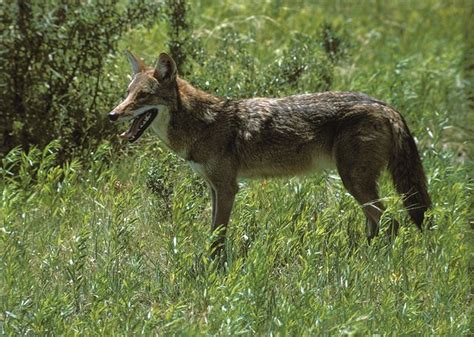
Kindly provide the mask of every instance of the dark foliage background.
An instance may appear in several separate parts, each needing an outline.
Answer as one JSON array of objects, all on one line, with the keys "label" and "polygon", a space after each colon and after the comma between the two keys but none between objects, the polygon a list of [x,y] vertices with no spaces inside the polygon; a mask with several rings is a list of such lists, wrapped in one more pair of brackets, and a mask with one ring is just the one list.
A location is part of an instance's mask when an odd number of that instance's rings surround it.
[{"label": "dark foliage background", "polygon": [[52,140],[58,139],[61,145],[63,159],[76,150],[96,145],[99,139],[115,132],[105,119],[106,113],[117,99],[121,89],[116,77],[118,73],[109,70],[117,54],[119,39],[133,26],[148,26],[156,22],[161,8],[153,1],[139,1],[124,5],[105,2],[98,5],[87,2],[55,1],[21,1],[2,3],[0,59],[1,68],[0,107],[0,152],[5,153],[12,148],[19,145],[26,149],[33,145],[43,147]]}]

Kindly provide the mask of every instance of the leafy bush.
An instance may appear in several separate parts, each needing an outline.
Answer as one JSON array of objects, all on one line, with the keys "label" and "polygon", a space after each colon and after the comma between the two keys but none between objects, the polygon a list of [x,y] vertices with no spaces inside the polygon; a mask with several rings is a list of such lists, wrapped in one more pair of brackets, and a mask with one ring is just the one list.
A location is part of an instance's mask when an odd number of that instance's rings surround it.
[{"label": "leafy bush", "polygon": [[166,9],[165,14],[168,24],[168,40],[167,44],[171,55],[176,63],[178,70],[180,74],[186,73],[184,68],[189,52],[192,52],[191,30],[191,26],[189,22],[189,17],[188,13],[189,7],[186,0],[168,0],[164,3]]},{"label": "leafy bush", "polygon": [[199,87],[221,96],[235,97],[269,96],[278,97],[307,91],[311,92],[331,90],[334,73],[334,66],[348,54],[349,45],[346,35],[329,24],[325,24],[320,27],[320,36],[316,37],[294,31],[289,38],[289,44],[281,49],[272,61],[266,64],[262,64],[262,60],[254,56],[252,48],[257,44],[257,40],[253,34],[239,32],[232,29],[222,31],[217,41],[217,46],[214,51],[203,48],[198,39],[194,41],[192,56],[197,66],[193,67],[193,73],[186,77]]},{"label": "leafy bush", "polygon": [[160,7],[145,1],[133,2],[126,6],[106,2],[98,6],[89,2],[79,2],[59,1],[43,3],[39,2],[18,1],[4,4],[1,28],[1,44],[0,63],[3,67],[1,74],[0,133],[1,137],[0,148],[1,153],[5,153],[15,146],[20,145],[26,149],[33,145],[43,147],[54,139],[59,139],[65,155],[80,147],[87,147],[94,144],[101,138],[115,131],[104,119],[105,114],[114,104],[119,94],[123,89],[115,71],[107,72],[112,66],[119,41],[132,25],[150,25],[158,15]]}]

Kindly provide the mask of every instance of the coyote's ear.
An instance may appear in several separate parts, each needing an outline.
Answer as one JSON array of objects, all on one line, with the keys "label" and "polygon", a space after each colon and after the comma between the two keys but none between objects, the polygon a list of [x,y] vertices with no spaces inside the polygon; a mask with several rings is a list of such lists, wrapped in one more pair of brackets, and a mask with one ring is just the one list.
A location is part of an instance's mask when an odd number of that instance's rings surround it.
[{"label": "coyote's ear", "polygon": [[160,81],[172,81],[176,79],[177,71],[177,67],[175,62],[169,55],[165,53],[161,53],[156,63],[155,68],[154,74],[155,78]]},{"label": "coyote's ear", "polygon": [[127,50],[126,53],[125,51],[127,57],[130,62],[132,69],[133,75],[135,75],[138,73],[142,72],[146,68],[145,65],[142,60],[134,55],[134,54]]}]

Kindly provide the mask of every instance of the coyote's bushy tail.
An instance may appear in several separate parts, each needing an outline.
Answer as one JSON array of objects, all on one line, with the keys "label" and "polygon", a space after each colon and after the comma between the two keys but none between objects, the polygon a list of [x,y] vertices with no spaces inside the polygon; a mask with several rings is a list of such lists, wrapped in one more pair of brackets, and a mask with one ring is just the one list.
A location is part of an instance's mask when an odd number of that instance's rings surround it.
[{"label": "coyote's bushy tail", "polygon": [[431,207],[431,200],[428,194],[427,189],[426,178],[418,151],[414,140],[408,128],[406,123],[399,114],[400,122],[393,125],[395,145],[393,154],[389,164],[389,168],[397,191],[402,195],[405,207],[406,207],[411,218],[420,229],[422,229],[422,224],[424,219],[424,215],[427,209]]}]

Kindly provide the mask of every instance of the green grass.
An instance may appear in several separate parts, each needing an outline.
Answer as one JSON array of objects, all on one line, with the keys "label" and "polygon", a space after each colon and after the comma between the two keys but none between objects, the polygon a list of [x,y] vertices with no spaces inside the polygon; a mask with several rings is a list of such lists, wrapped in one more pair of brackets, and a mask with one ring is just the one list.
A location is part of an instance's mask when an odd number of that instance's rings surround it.
[{"label": "green grass", "polygon": [[[472,322],[471,287],[472,232],[469,226],[472,187],[465,132],[469,127],[468,108],[464,93],[467,83],[462,76],[464,50],[463,23],[469,3],[436,1],[396,2],[371,1],[359,6],[356,2],[322,1],[313,6],[302,1],[282,2],[223,1],[220,5],[210,1],[193,2],[195,36],[205,48],[208,59],[195,62],[189,77],[212,91],[235,96],[268,93],[277,95],[314,90],[320,82],[318,69],[326,65],[302,53],[298,56],[310,65],[302,79],[293,86],[281,85],[277,92],[265,74],[286,58],[306,38],[319,39],[319,28],[324,21],[331,23],[348,43],[348,54],[332,67],[332,89],[362,91],[391,103],[402,111],[418,141],[434,205],[429,215],[436,227],[421,235],[409,221],[386,175],[379,186],[388,209],[381,226],[394,217],[404,224],[399,237],[389,247],[381,236],[369,247],[364,237],[364,217],[352,197],[347,194],[335,172],[284,180],[242,181],[228,231],[228,272],[217,271],[208,261],[210,209],[206,186],[179,158],[165,150],[152,135],[120,152],[105,142],[102,147],[61,167],[54,164],[57,145],[24,153],[17,149],[2,159],[0,226],[0,335],[129,335],[133,334],[224,335],[469,335]],[[122,43],[151,61],[162,49],[167,36],[163,24],[150,31],[136,30]],[[320,47],[308,45],[308,52],[323,58]],[[218,53],[236,47],[236,52],[225,57]],[[238,41],[229,41],[228,32],[233,30]],[[128,68],[120,68],[125,79]]]}]

